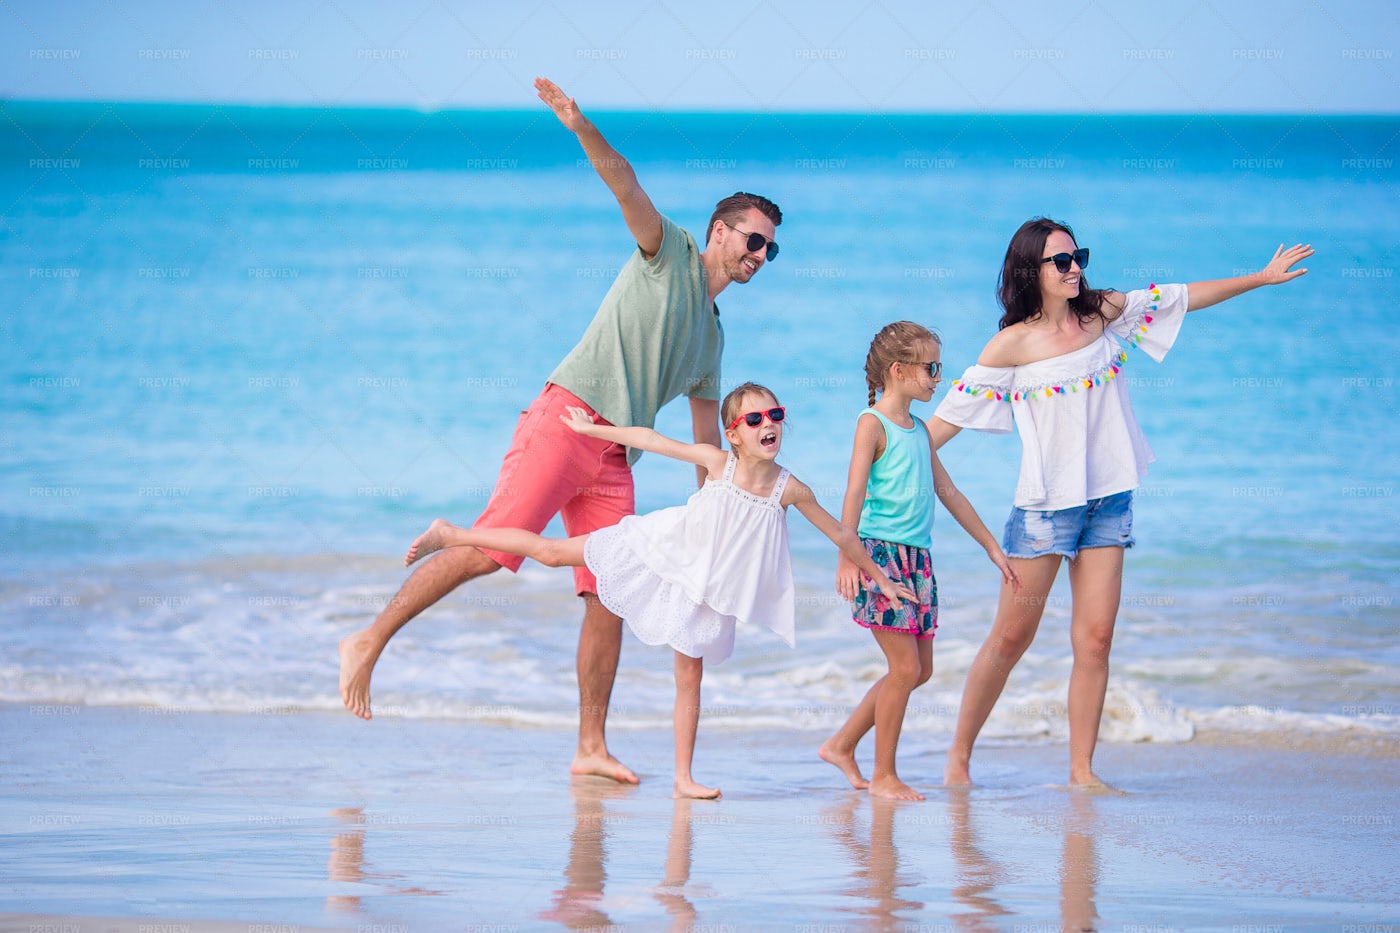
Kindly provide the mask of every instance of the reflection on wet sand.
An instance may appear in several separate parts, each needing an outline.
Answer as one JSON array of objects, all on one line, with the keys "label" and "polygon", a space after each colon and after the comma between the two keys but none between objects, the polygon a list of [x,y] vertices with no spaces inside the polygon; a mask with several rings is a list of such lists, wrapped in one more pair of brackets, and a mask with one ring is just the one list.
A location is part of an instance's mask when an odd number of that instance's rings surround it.
[{"label": "reflection on wet sand", "polygon": [[[328,865],[329,881],[336,882],[366,883],[386,885],[380,893],[403,895],[435,895],[441,893],[421,888],[393,886],[392,882],[402,879],[402,875],[367,871],[364,853],[366,832],[364,826],[367,821],[363,806],[332,809],[329,814],[341,822],[356,827],[333,837]],[[361,910],[361,897],[357,895],[331,895],[326,898],[326,908],[332,912],[351,913]]]},{"label": "reflection on wet sand", "polygon": [[1091,931],[1096,928],[1097,914],[1095,898],[1100,872],[1096,851],[1095,838],[1098,828],[1097,804],[1094,797],[1081,793],[1071,793],[1068,811],[1065,816],[1064,839],[1060,880],[1062,929],[1066,931]]},{"label": "reflection on wet sand", "polygon": [[684,894],[690,881],[693,841],[692,834],[691,811],[694,800],[687,798],[679,798],[674,801],[673,818],[669,836],[662,883],[655,892],[655,896],[672,918],[672,929],[676,931],[691,930],[697,918],[696,908]]},{"label": "reflection on wet sand", "polygon": [[957,871],[956,883],[951,892],[954,899],[969,909],[968,913],[956,914],[952,917],[959,929],[977,931],[999,929],[989,918],[1009,915],[1010,911],[997,902],[990,894],[1007,880],[1005,869],[982,849],[971,813],[970,791],[966,788],[950,788],[947,797],[947,811],[951,828],[951,851]]},{"label": "reflection on wet sand", "polygon": [[[1037,813],[1030,822],[1040,826],[1059,825],[1063,830],[1059,876],[1061,929],[1065,931],[1093,931],[1097,923],[1096,891],[1100,876],[1095,838],[1099,828],[1096,797],[1085,793],[1071,792],[1059,813]],[[997,861],[986,854],[977,834],[970,791],[964,788],[949,791],[947,806],[951,827],[952,854],[957,870],[957,882],[952,891],[953,898],[970,910],[952,917],[959,929],[975,931],[1001,930],[1003,925],[992,919],[1010,914],[993,896],[997,888],[1008,883],[1009,874]]]},{"label": "reflection on wet sand", "polygon": [[[901,871],[899,851],[893,839],[896,813],[903,808],[919,808],[917,804],[851,793],[841,804],[825,809],[822,819],[838,842],[849,851],[856,865],[850,894],[864,901],[863,906],[851,909],[869,920],[866,930],[899,930],[917,922],[925,903],[901,896],[900,889],[912,886],[916,881]],[[861,839],[857,831],[856,812],[868,802],[871,815],[868,839]]]},{"label": "reflection on wet sand", "polygon": [[570,786],[574,811],[574,826],[570,839],[569,859],[564,871],[564,886],[554,892],[552,907],[540,915],[540,919],[557,922],[570,929],[581,930],[612,929],[612,921],[602,907],[606,870],[607,813],[604,806],[605,800],[622,798],[636,789],[633,785],[620,784],[603,778],[574,776]]}]

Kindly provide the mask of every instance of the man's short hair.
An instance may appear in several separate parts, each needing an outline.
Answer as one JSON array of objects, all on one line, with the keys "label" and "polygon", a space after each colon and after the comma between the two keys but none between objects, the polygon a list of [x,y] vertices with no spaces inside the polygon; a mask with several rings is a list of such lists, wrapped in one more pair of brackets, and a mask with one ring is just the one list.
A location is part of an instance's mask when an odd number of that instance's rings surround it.
[{"label": "man's short hair", "polygon": [[707,245],[716,222],[721,221],[731,226],[742,219],[745,213],[750,209],[756,209],[763,213],[776,227],[782,224],[782,212],[774,202],[763,196],[740,191],[718,202],[707,227],[705,241]]}]

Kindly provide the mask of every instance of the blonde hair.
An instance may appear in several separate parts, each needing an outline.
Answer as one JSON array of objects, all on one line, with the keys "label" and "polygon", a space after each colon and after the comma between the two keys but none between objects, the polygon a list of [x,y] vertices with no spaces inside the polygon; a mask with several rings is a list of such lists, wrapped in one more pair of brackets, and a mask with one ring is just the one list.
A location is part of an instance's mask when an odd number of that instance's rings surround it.
[{"label": "blonde hair", "polygon": [[907,321],[899,321],[887,325],[876,334],[871,343],[865,363],[865,377],[868,390],[868,404],[874,406],[878,391],[883,392],[891,364],[895,362],[911,363],[920,343],[930,341],[941,345],[941,340],[937,334],[922,325]]},{"label": "blonde hair", "polygon": [[744,397],[749,394],[763,394],[773,399],[775,405],[781,405],[775,393],[770,389],[762,385],[752,382],[745,382],[728,393],[721,404],[721,420],[726,431],[729,425],[742,414],[741,408]]}]

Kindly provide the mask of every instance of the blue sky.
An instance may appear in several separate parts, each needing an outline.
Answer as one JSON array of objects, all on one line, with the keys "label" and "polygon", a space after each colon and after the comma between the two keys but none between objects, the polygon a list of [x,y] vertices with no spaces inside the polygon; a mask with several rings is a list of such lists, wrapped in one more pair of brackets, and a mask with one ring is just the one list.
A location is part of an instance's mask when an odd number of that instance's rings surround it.
[{"label": "blue sky", "polygon": [[967,0],[958,4],[896,0],[834,4],[807,2],[543,2],[443,3],[420,0],[311,2],[0,0],[0,98],[171,101],[332,105],[397,105],[426,108],[535,106],[531,78],[546,74],[592,109],[788,111],[1165,112],[1400,113],[1400,11],[1393,0],[1206,0],[1200,3]]}]

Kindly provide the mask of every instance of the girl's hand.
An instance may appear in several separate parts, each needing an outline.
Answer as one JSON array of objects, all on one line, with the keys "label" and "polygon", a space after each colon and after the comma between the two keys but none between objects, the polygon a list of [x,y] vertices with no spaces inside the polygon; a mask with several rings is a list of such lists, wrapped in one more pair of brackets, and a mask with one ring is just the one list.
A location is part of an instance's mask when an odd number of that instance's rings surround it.
[{"label": "girl's hand", "polygon": [[585,409],[577,406],[568,406],[566,414],[560,416],[561,421],[577,433],[588,434],[595,424],[592,418]]},{"label": "girl's hand", "polygon": [[1299,244],[1286,249],[1281,243],[1270,262],[1258,273],[1264,284],[1280,284],[1307,273],[1307,268],[1291,270],[1291,266],[1313,255],[1314,251],[1310,245]]},{"label": "girl's hand", "polygon": [[900,605],[904,602],[917,602],[917,597],[915,593],[903,584],[897,584],[890,580],[883,572],[877,582],[883,594],[890,600],[893,605]]},{"label": "girl's hand", "polygon": [[906,602],[918,602],[918,598],[910,588],[889,579],[889,574],[882,572],[874,583],[890,602],[890,605],[902,605]]},{"label": "girl's hand", "polygon": [[849,602],[853,602],[861,585],[859,568],[844,554],[839,554],[836,575],[836,589],[839,595]]},{"label": "girl's hand", "polygon": [[999,546],[994,545],[987,552],[990,559],[1001,571],[1004,581],[1012,586],[1013,592],[1019,591],[1021,584],[1020,578],[1014,567]]}]

